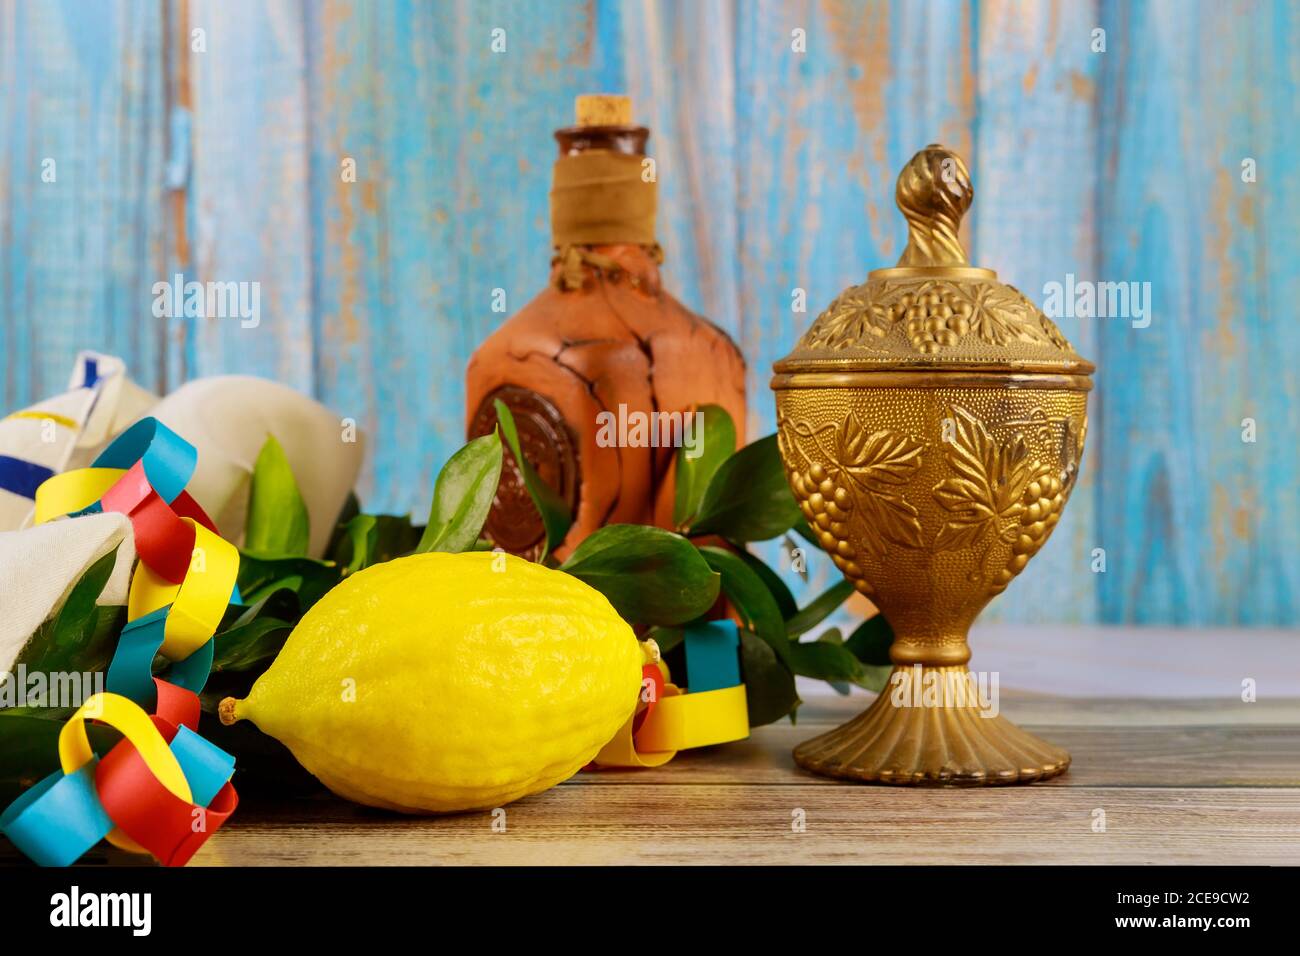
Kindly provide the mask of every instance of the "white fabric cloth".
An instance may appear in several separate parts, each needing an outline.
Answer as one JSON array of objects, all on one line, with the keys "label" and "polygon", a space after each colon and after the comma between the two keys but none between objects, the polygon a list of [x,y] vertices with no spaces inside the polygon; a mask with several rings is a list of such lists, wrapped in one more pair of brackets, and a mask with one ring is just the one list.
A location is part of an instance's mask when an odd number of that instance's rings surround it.
[{"label": "white fabric cloth", "polygon": [[155,394],[139,386],[128,376],[125,364],[117,357],[91,352],[82,352],[75,363],[70,388],[84,383],[89,360],[94,362],[98,377],[94,387],[99,391],[89,416],[63,470],[85,467],[119,434],[131,424],[145,415],[158,399]]},{"label": "white fabric cloth", "polygon": [[120,514],[97,514],[56,521],[19,531],[0,532],[0,673],[12,671],[15,659],[39,625],[59,610],[75,584],[94,562],[118,547],[114,570],[97,602],[102,605],[122,605],[126,603],[131,571],[136,556],[130,519]]},{"label": "white fabric cloth", "polygon": [[357,482],[363,459],[363,436],[323,406],[285,385],[250,376],[222,376],[195,380],[180,387],[153,407],[149,413],[199,449],[197,469],[186,489],[214,520],[223,536],[242,545],[251,474],[258,455],[268,435],[273,435],[284,449],[308,511],[311,526],[310,555],[322,556],[346,498]]}]

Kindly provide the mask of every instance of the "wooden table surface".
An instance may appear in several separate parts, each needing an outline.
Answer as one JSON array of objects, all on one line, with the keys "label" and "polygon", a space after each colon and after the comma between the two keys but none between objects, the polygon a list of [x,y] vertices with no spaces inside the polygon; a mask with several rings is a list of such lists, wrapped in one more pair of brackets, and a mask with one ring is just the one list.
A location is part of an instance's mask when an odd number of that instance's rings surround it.
[{"label": "wooden table surface", "polygon": [[[584,772],[552,790],[506,806],[503,833],[489,812],[438,818],[408,818],[364,808],[324,795],[291,800],[244,797],[234,819],[202,848],[190,865],[485,864],[1108,863],[1300,864],[1300,699],[1273,700],[1247,704],[1223,699],[1130,701],[1013,696],[1003,693],[1002,713],[1072,752],[1074,764],[1066,775],[1041,784],[1012,788],[920,789],[856,785],[815,777],[795,768],[789,752],[796,743],[850,717],[869,701],[869,696],[813,698],[802,707],[797,727],[786,723],[757,729],[748,741],[683,754],[656,770]],[[89,864],[141,862],[103,844],[84,859]],[[18,862],[17,851],[0,840],[0,863]],[[1094,832],[1098,811],[1104,812],[1105,832]]]},{"label": "wooden table surface", "polygon": [[[1074,762],[1067,775],[1042,784],[1013,788],[920,789],[854,785],[812,776],[795,767],[789,753],[796,743],[854,715],[870,698],[818,697],[801,708],[799,723],[759,727],[748,741],[681,755],[656,770],[584,772],[559,787],[505,807],[505,832],[494,831],[489,812],[442,818],[402,818],[326,797],[275,804],[251,801],[195,856],[194,865],[374,864],[863,863],[1300,863],[1300,701],[1163,700],[1137,701],[1004,696],[1005,715],[1070,750]],[[1093,832],[1099,810],[1104,812],[1105,832]],[[807,828],[800,833],[792,826],[800,810]]]}]

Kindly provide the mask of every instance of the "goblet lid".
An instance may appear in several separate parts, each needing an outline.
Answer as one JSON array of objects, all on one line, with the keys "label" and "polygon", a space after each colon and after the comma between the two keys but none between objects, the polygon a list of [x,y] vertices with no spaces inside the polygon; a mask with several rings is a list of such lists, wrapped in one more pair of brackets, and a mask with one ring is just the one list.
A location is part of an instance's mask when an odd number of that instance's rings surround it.
[{"label": "goblet lid", "polygon": [[818,317],[788,356],[774,364],[776,374],[913,369],[968,371],[1045,372],[1074,375],[1089,375],[1095,367],[1078,355],[1051,319],[1015,287],[999,282],[995,271],[970,265],[958,234],[961,218],[970,207],[974,193],[970,175],[960,155],[934,143],[914,155],[899,174],[895,194],[896,202],[908,224],[909,240],[896,266],[871,271],[865,283],[847,288]]}]

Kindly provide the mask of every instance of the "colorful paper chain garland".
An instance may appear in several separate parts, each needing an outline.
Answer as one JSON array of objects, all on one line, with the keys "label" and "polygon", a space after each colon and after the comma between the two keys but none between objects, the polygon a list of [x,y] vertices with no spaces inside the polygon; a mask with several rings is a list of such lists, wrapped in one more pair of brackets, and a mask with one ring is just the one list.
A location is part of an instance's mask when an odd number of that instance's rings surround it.
[{"label": "colorful paper chain garland", "polygon": [[594,767],[658,767],[668,762],[681,750],[729,742],[746,738],[749,734],[746,691],[739,670],[739,635],[735,623],[727,619],[686,627],[684,640],[688,689],[676,687],[654,644],[644,644],[643,695],[636,713],[594,759]]},{"label": "colorful paper chain garland", "polygon": [[[199,697],[213,662],[213,636],[229,604],[241,602],[237,587],[238,550],[220,536],[202,508],[184,491],[197,464],[197,450],[155,419],[145,418],[124,432],[89,467],[52,476],[35,491],[36,521],[101,512],[119,512],[130,517],[140,561],[131,580],[127,622],[107,674],[107,691],[88,698],[61,730],[58,746],[61,769],[35,784],[0,814],[0,830],[36,863],[48,866],[70,865],[102,839],[129,851],[151,854],[166,866],[183,866],[235,810],[238,800],[233,786],[234,758],[198,735]],[[124,737],[101,759],[90,748],[84,723],[93,719],[117,729]],[[164,679],[153,676],[152,663],[158,653],[171,662]]]}]

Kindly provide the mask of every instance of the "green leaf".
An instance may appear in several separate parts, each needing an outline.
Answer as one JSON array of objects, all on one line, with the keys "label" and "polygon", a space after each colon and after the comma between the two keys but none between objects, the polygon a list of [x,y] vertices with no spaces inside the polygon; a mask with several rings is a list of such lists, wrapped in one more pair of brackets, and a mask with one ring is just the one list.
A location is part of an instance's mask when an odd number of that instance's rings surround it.
[{"label": "green leaf", "polygon": [[[844,639],[841,631],[837,628],[829,628],[817,637],[817,641],[839,645],[843,645]],[[850,694],[852,687],[848,681],[827,681],[838,694],[846,696]]]},{"label": "green leaf", "polygon": [[683,536],[655,527],[616,523],[599,529],[581,543],[560,569],[601,591],[624,619],[632,623],[670,626],[693,620],[708,611],[717,600],[720,582],[698,550]]},{"label": "green leaf", "polygon": [[413,552],[422,532],[411,523],[408,516],[359,514],[353,517],[344,527],[346,546],[337,546],[334,553],[342,562],[342,576],[347,576],[365,568]]},{"label": "green leaf", "polygon": [[335,522],[331,536],[324,555],[327,559],[339,560],[339,550],[347,536],[346,527],[351,520],[361,513],[360,501],[356,494],[355,490],[349,492],[344,504]]},{"label": "green leaf", "polygon": [[336,563],[301,557],[268,558],[241,552],[238,582],[243,603],[253,605],[281,588],[286,588],[295,592],[303,613],[341,580],[341,569]]},{"label": "green leaf", "polygon": [[797,604],[787,585],[773,569],[758,557],[742,549],[737,553],[765,584],[775,600],[783,618],[787,619],[795,615],[798,611]]},{"label": "green leaf", "polygon": [[893,670],[892,665],[863,665],[863,676],[855,682],[859,686],[869,691],[878,693],[882,692],[888,684]]},{"label": "green leaf", "polygon": [[268,435],[254,466],[246,524],[244,549],[251,554],[266,557],[304,556],[308,551],[310,531],[308,512],[283,449],[273,435]]},{"label": "green leaf", "polygon": [[342,571],[343,576],[348,576],[370,565],[377,537],[377,523],[376,516],[368,514],[358,514],[349,520],[344,527],[346,538],[350,546],[350,556]]},{"label": "green leaf", "polygon": [[513,457],[519,468],[526,488],[541,517],[545,531],[545,541],[541,559],[562,542],[572,524],[572,515],[568,506],[560,497],[558,493],[542,480],[526,457],[522,454],[513,415],[507,406],[497,398],[493,403],[498,416],[498,423]]},{"label": "green leaf", "polygon": [[688,455],[689,448],[679,447],[675,457],[675,495],[673,517],[674,523],[678,528],[687,527],[698,510],[709,482],[721,464],[734,453],[736,444],[736,428],[728,412],[720,406],[709,404],[698,408],[703,428],[697,434],[700,441],[699,454],[693,458]]},{"label": "green leaf", "polygon": [[111,551],[94,561],[74,586],[56,617],[58,628],[66,634],[85,636],[89,631],[98,599],[112,574],[116,564],[118,548],[116,545]]},{"label": "green leaf", "polygon": [[722,589],[750,630],[767,643],[784,663],[786,650],[789,645],[780,611],[775,599],[762,580],[742,558],[727,549],[707,545],[698,550],[711,567],[721,575]]},{"label": "green leaf", "polygon": [[862,688],[875,692],[881,692],[887,684],[893,669],[889,656],[889,649],[893,639],[893,632],[883,615],[877,614],[860,624],[843,645],[862,662],[862,675],[853,682]]},{"label": "green leaf", "polygon": [[125,621],[125,608],[118,606],[99,607],[96,603],[112,573],[116,563],[117,547],[90,565],[73,587],[58,613],[39,627],[19,653],[16,663],[23,663],[29,671],[54,672],[89,672],[106,668],[116,647],[116,639]]},{"label": "green leaf", "polygon": [[845,646],[829,641],[790,642],[786,659],[795,674],[820,680],[857,682],[863,675],[863,665]]},{"label": "green leaf", "polygon": [[421,536],[421,529],[411,523],[409,516],[400,516],[379,514],[371,516],[375,519],[375,533],[371,546],[370,564],[378,564],[395,558],[413,553]]},{"label": "green leaf", "polygon": [[48,643],[46,635],[57,629],[55,623],[47,621],[35,632],[28,646],[42,649],[45,653],[39,655],[35,648],[21,652],[16,662],[25,664],[29,672],[90,672],[106,669],[114,654],[120,634],[126,623],[126,608],[122,606],[99,606],[95,608],[84,636],[66,644],[60,642]]},{"label": "green leaf", "polygon": [[891,628],[882,614],[877,614],[859,625],[848,638],[845,645],[855,657],[865,664],[883,666],[891,664],[889,652],[894,636]]},{"label": "green leaf", "polygon": [[659,648],[662,655],[669,652],[681,644],[684,640],[685,632],[683,628],[673,627],[657,626],[650,628],[639,640],[654,640]]},{"label": "green leaf", "polygon": [[221,635],[218,646],[220,650],[219,659],[214,661],[213,671],[247,671],[276,657],[295,626],[293,621],[269,616],[263,616],[233,627]]},{"label": "green leaf", "polygon": [[741,645],[741,664],[747,699],[749,722],[752,727],[768,724],[788,715],[792,715],[799,703],[793,674],[781,661],[769,644],[747,630],[739,630]]},{"label": "green leaf", "polygon": [[279,652],[302,613],[296,594],[288,589],[279,589],[250,607],[245,608],[231,624],[218,632],[215,637],[213,672],[249,670],[273,659]]},{"label": "green leaf", "polygon": [[794,639],[812,629],[843,604],[854,591],[853,585],[845,580],[841,580],[819,596],[798,612],[786,618],[786,630],[789,638]]},{"label": "green leaf", "polygon": [[491,434],[482,436],[469,442],[456,452],[441,469],[436,482],[428,524],[415,549],[419,553],[431,552],[458,553],[473,549],[491,508],[497,488],[503,461],[503,451],[499,433],[494,430]]},{"label": "green leaf", "polygon": [[708,485],[696,519],[690,528],[691,534],[717,534],[732,541],[745,542],[773,538],[787,531],[803,518],[788,485],[777,447],[777,438],[774,434],[749,445],[729,457],[717,470]]}]

